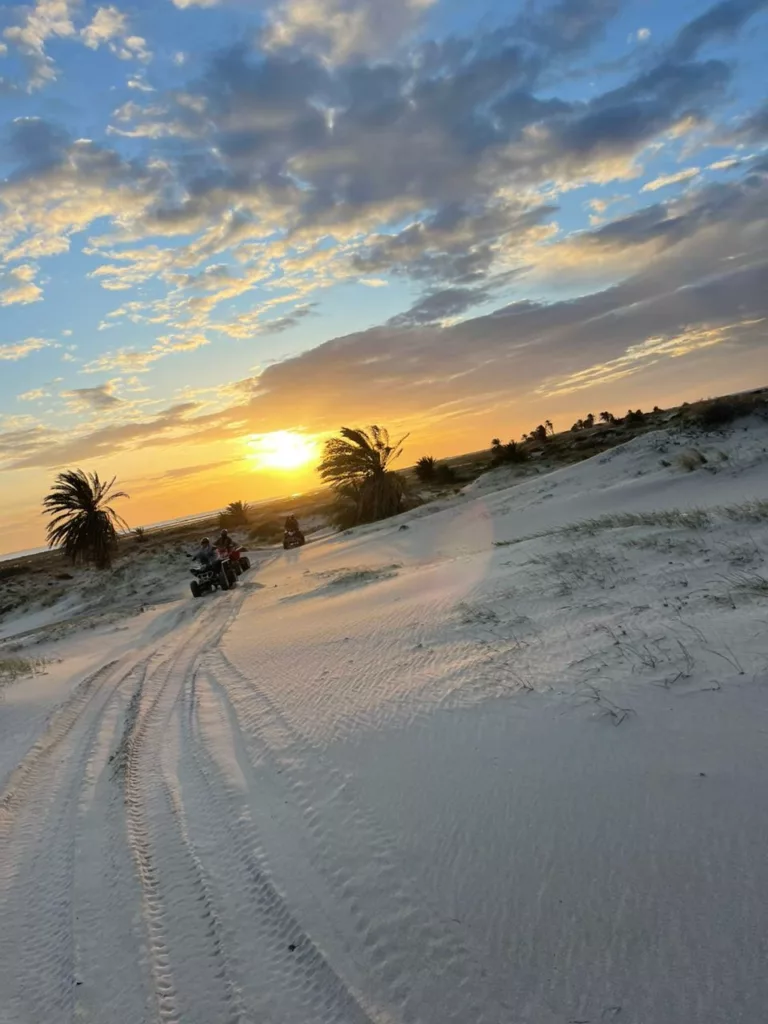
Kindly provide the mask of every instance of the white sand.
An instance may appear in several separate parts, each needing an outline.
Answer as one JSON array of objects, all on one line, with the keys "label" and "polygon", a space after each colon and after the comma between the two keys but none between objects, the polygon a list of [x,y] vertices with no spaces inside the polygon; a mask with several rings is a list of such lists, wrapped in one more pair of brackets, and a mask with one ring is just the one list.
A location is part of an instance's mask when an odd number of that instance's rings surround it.
[{"label": "white sand", "polygon": [[[625,1024],[759,1024],[768,1003],[768,806],[765,796],[768,762],[768,519],[722,509],[768,498],[768,428],[753,423],[722,436],[681,440],[659,432],[583,464],[510,487],[504,471],[481,479],[459,498],[347,536],[324,540],[265,564],[234,591],[197,602],[181,597],[122,624],[36,646],[36,654],[61,658],[49,675],[4,688],[0,714],[0,779],[5,788],[0,819],[0,1021],[7,1022],[357,1024],[558,1024],[615,1021]],[[603,522],[573,533],[547,532],[606,513],[717,509],[698,525]],[[704,467],[687,473],[677,459],[692,444],[709,458]]]}]

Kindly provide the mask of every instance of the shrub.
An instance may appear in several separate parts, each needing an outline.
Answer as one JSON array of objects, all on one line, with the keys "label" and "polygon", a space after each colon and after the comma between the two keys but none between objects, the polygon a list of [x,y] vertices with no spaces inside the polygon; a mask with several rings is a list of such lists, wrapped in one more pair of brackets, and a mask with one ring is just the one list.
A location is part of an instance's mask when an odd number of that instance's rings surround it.
[{"label": "shrub", "polygon": [[692,472],[700,468],[708,462],[707,458],[703,453],[696,449],[691,449],[680,454],[677,460],[679,466],[688,472]]},{"label": "shrub", "polygon": [[435,479],[437,468],[436,460],[430,456],[424,456],[417,461],[415,469],[416,473],[419,480],[426,483]]},{"label": "shrub", "polygon": [[700,427],[707,429],[715,429],[726,426],[738,419],[754,414],[765,417],[768,413],[768,389],[762,389],[756,392],[699,402],[692,406],[685,407],[688,419]]},{"label": "shrub", "polygon": [[492,464],[495,466],[506,464],[513,464],[525,462],[530,458],[528,451],[515,441],[511,441],[506,444],[502,444],[499,439],[494,439],[491,450],[492,456]]},{"label": "shrub", "polygon": [[278,542],[282,537],[283,531],[279,523],[266,520],[254,525],[249,531],[248,534],[249,539],[255,542],[269,544]]},{"label": "shrub", "polygon": [[457,479],[456,471],[449,465],[444,463],[437,466],[435,478],[438,483],[446,485],[454,483]]}]

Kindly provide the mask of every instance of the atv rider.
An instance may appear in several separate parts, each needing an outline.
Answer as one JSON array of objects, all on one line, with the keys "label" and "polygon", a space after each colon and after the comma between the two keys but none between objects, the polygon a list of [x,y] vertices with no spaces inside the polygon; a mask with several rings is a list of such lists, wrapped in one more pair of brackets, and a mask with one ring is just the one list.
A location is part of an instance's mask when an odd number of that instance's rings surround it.
[{"label": "atv rider", "polygon": [[298,520],[294,514],[290,514],[286,519],[284,529],[286,533],[293,533],[298,534],[301,532],[299,526]]},{"label": "atv rider", "polygon": [[220,551],[224,551],[228,553],[234,549],[236,545],[226,529],[222,529],[221,533],[216,543],[216,548]]},{"label": "atv rider", "polygon": [[203,538],[194,558],[202,564],[206,568],[219,569],[221,564],[221,559],[216,549],[211,543],[208,537]]}]

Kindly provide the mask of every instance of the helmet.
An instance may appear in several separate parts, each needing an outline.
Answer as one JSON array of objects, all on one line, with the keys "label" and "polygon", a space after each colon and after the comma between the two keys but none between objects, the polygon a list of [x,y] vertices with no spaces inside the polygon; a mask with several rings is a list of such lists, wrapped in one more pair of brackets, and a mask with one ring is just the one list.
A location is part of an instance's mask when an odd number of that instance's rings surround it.
[{"label": "helmet", "polygon": [[206,546],[210,545],[210,541],[208,537],[204,537],[201,542],[201,546]]},{"label": "helmet", "polygon": [[226,529],[222,529],[221,532],[221,537],[228,537],[229,535],[228,530]]}]

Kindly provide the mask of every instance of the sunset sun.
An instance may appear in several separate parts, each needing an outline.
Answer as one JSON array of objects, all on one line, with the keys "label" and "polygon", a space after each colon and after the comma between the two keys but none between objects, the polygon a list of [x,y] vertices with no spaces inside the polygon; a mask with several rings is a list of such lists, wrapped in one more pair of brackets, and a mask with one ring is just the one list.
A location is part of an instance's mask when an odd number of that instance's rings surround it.
[{"label": "sunset sun", "polygon": [[294,431],[277,431],[270,433],[251,437],[248,442],[251,458],[258,468],[283,471],[291,471],[310,465],[317,457],[318,453],[316,441],[310,437]]}]

